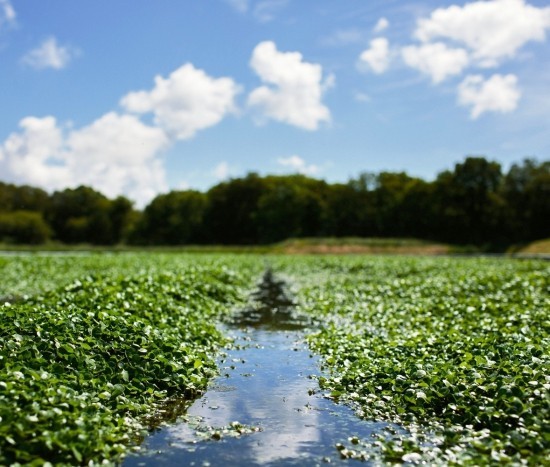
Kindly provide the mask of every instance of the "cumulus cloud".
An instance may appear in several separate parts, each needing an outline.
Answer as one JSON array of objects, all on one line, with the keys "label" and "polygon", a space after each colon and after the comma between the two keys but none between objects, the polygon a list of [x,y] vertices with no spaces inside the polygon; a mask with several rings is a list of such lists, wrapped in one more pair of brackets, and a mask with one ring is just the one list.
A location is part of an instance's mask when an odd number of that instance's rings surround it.
[{"label": "cumulus cloud", "polygon": [[25,117],[19,124],[21,131],[13,133],[0,146],[0,170],[15,182],[36,185],[51,190],[84,184],[95,187],[108,196],[115,196],[123,193],[128,195],[142,206],[160,191],[166,190],[165,173],[158,155],[168,145],[168,139],[161,129],[145,125],[132,115],[121,115],[111,111],[84,128],[65,131],[59,127],[54,117]]},{"label": "cumulus cloud", "polygon": [[407,65],[420,71],[430,76],[433,83],[439,83],[451,76],[458,75],[466,68],[469,63],[468,53],[464,49],[458,48],[449,48],[442,42],[424,44],[419,46],[409,46],[402,48],[401,53],[404,61]]},{"label": "cumulus cloud", "polygon": [[[539,7],[528,4],[525,0],[477,0],[460,6],[456,5],[434,9],[429,16],[418,20],[413,36],[421,43],[401,47],[401,57],[406,65],[430,76],[433,83],[437,84],[452,76],[461,75],[467,68],[493,68],[499,66],[506,60],[515,58],[522,47],[533,41],[543,42],[546,38],[546,33],[550,26],[550,6]],[[458,104],[471,108],[471,118],[475,119],[486,112],[510,112],[516,109],[521,96],[516,75],[495,74],[487,79],[475,73],[466,77],[458,87]]]},{"label": "cumulus cloud", "polygon": [[521,97],[521,93],[517,85],[517,77],[512,74],[505,75],[495,74],[486,80],[480,75],[468,75],[459,86],[458,91],[458,103],[463,106],[471,107],[471,111],[470,115],[472,119],[476,119],[485,112],[495,112],[506,113],[515,110]]},{"label": "cumulus cloud", "polygon": [[544,41],[546,29],[550,28],[550,7],[540,8],[527,4],[524,0],[494,0],[490,1],[478,1],[459,6],[455,5],[445,8],[438,8],[431,13],[430,17],[419,19],[414,35],[423,42],[427,42],[437,39],[448,39],[464,45],[469,48],[474,59],[482,66],[496,66],[502,59],[513,57],[519,49],[529,41]]},{"label": "cumulus cloud", "polygon": [[127,111],[140,114],[152,112],[155,118],[155,123],[162,127],[172,136],[178,139],[188,139],[194,136],[197,131],[216,125],[228,114],[236,110],[234,100],[241,88],[230,78],[226,77],[218,78],[211,77],[201,70],[189,63],[182,66],[170,74],[167,79],[160,76],[155,76],[155,85],[152,90],[132,92],[122,98],[121,104]]},{"label": "cumulus cloud", "polygon": [[321,122],[330,122],[330,111],[321,101],[324,91],[334,83],[334,77],[330,76],[323,80],[322,67],[318,64],[305,62],[300,52],[282,52],[278,51],[275,44],[270,41],[259,43],[254,49],[250,63],[252,68],[266,85],[261,86],[253,90],[248,97],[248,105],[258,110],[263,116],[308,130],[317,130]]},{"label": "cumulus cloud", "polygon": [[49,188],[62,186],[68,181],[69,171],[63,164],[64,159],[62,155],[63,139],[62,131],[58,127],[54,117],[49,116],[43,118],[27,117],[21,120],[19,124],[21,132],[11,134],[0,147],[0,165],[2,173],[12,176],[15,181],[27,182]]},{"label": "cumulus cloud", "polygon": [[375,74],[380,74],[386,71],[390,62],[390,56],[389,43],[386,38],[377,38],[370,41],[370,48],[362,52],[359,58],[359,65],[361,69],[372,70]]},{"label": "cumulus cloud", "polygon": [[27,65],[33,68],[38,69],[52,68],[57,70],[65,68],[68,64],[78,53],[76,49],[66,46],[59,45],[55,37],[51,37],[46,39],[36,48],[30,51],[22,57],[22,62]]},{"label": "cumulus cloud", "polygon": [[14,9],[9,0],[0,0],[0,29],[5,25],[3,24],[11,25],[15,24],[16,17],[16,13]]},{"label": "cumulus cloud", "polygon": [[[192,137],[197,131],[217,124],[226,114],[235,110],[234,99],[240,88],[229,78],[214,79],[189,63],[172,72],[168,78],[156,76],[154,88],[148,91],[131,92],[122,98],[121,104],[129,112],[140,114],[150,113],[154,115],[155,125],[144,124],[137,115],[109,112],[86,126],[75,129],[59,125],[54,117],[27,117],[20,121],[20,130],[11,134],[4,142],[0,142],[0,172],[16,183],[27,183],[51,190],[84,184],[91,186],[112,197],[125,193],[142,207],[158,193],[167,190],[166,176],[161,155],[175,139],[186,139]],[[229,169],[226,164],[216,167],[215,175],[222,177],[226,175]]]},{"label": "cumulus cloud", "polygon": [[305,160],[300,157],[296,155],[291,156],[277,159],[277,163],[282,166],[291,170],[294,172],[306,175],[316,175],[319,171],[319,167],[313,164],[306,164]]},{"label": "cumulus cloud", "polygon": [[[187,64],[173,72],[167,79],[157,76],[153,90],[128,93],[121,101],[126,110],[139,114],[152,112],[156,121],[154,125],[144,124],[136,114],[109,112],[86,126],[77,129],[60,125],[53,116],[42,117],[26,117],[19,122],[20,130],[11,134],[4,142],[0,142],[0,171],[6,178],[18,183],[26,183],[50,190],[81,185],[92,186],[110,197],[125,194],[137,202],[138,206],[143,206],[158,193],[167,190],[166,176],[161,155],[174,140],[190,138],[198,131],[216,124],[229,112],[234,110],[233,100],[240,88],[229,78],[215,79]],[[217,167],[217,174],[221,174],[225,167]]]},{"label": "cumulus cloud", "polygon": [[378,33],[379,33],[385,30],[389,27],[389,22],[385,17],[381,17],[376,24],[373,29],[373,32]]}]

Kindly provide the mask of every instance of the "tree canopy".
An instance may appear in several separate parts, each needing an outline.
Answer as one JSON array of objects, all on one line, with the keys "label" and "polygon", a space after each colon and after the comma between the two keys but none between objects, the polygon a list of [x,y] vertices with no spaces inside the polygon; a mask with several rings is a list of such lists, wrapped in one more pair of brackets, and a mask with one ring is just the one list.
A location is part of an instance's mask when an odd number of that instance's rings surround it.
[{"label": "tree canopy", "polygon": [[124,197],[110,199],[89,187],[82,186],[49,194],[38,188],[0,183],[0,242],[39,243],[51,240],[67,243],[85,243],[110,245],[124,242],[145,245],[222,244],[267,244],[293,237],[348,236],[371,237],[413,237],[465,245],[475,245],[493,248],[550,237],[550,161],[540,162],[530,158],[514,165],[504,174],[500,165],[483,157],[468,157],[450,170],[442,172],[431,182],[400,172],[362,173],[345,183],[330,183],[302,175],[273,175],[263,176],[253,173],[217,184],[204,193],[192,190],[176,191],[158,195],[141,211],[135,210],[131,201]]}]

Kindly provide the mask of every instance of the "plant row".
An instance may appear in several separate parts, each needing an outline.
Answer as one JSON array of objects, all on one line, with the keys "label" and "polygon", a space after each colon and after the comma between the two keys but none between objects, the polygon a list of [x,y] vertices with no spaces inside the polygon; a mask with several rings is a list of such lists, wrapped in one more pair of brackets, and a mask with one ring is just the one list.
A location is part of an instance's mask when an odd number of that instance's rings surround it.
[{"label": "plant row", "polygon": [[[380,452],[385,461],[472,464],[511,463],[544,464],[550,456],[550,320],[550,269],[545,262],[475,259],[380,257],[269,257],[272,267],[294,281],[299,305],[318,325],[309,335],[310,348],[321,354],[328,373],[319,383],[333,398],[353,404],[361,417],[395,423],[394,436],[380,435],[379,441],[359,440],[343,452],[352,457],[358,445],[371,453]],[[0,259],[0,271],[5,278],[0,295],[17,299],[0,306],[0,464],[35,463],[79,464],[117,460],[133,446],[166,408],[178,400],[184,405],[199,393],[215,372],[213,357],[224,339],[212,324],[241,303],[263,268],[265,259],[258,256],[122,254],[48,257],[37,256]]]},{"label": "plant row", "polygon": [[[103,276],[87,275],[62,287],[13,304],[0,304],[0,464],[83,464],[115,461],[127,452],[161,416],[167,403],[186,405],[204,389],[208,381],[216,372],[214,357],[224,338],[214,326],[217,317],[243,302],[253,269],[243,263],[236,272],[218,261],[204,259],[198,264],[180,257],[172,261],[171,272],[163,272],[151,267],[123,278],[115,274],[116,269]],[[138,268],[139,255],[126,259]]]},{"label": "plant row", "polygon": [[312,349],[322,355],[330,375],[319,383],[337,399],[352,403],[363,418],[389,421],[408,428],[408,434],[396,434],[391,440],[384,437],[377,443],[387,460],[400,462],[413,459],[430,463],[498,464],[507,462],[540,465],[550,460],[550,269],[547,263],[465,259],[345,258],[344,257],[281,265],[299,280],[299,296],[304,310],[322,322],[322,329],[308,338]]}]

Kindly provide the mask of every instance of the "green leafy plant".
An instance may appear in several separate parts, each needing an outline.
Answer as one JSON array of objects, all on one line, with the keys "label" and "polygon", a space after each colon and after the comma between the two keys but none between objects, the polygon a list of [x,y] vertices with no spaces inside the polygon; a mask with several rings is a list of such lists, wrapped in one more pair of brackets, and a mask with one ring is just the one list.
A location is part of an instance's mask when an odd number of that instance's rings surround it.
[{"label": "green leafy plant", "polygon": [[178,257],[171,260],[174,272],[144,271],[126,278],[89,275],[49,292],[12,304],[8,302],[0,306],[0,464],[31,463],[81,464],[117,459],[139,440],[157,411],[172,397],[193,399],[205,388],[208,381],[216,372],[214,357],[224,339],[214,325],[215,318],[242,301],[251,270],[241,263],[239,273],[206,259],[197,265]]},{"label": "green leafy plant", "polygon": [[300,281],[299,297],[305,310],[323,323],[322,329],[309,337],[311,348],[323,355],[330,377],[321,379],[320,384],[337,399],[355,404],[360,415],[365,418],[391,421],[409,427],[411,435],[399,435],[392,441],[381,440],[387,461],[420,451],[426,461],[479,463],[522,462],[537,464],[548,460],[550,445],[550,356],[549,285],[550,269],[545,262],[519,262],[510,260],[401,258],[317,258],[308,264],[303,260],[286,266]]}]

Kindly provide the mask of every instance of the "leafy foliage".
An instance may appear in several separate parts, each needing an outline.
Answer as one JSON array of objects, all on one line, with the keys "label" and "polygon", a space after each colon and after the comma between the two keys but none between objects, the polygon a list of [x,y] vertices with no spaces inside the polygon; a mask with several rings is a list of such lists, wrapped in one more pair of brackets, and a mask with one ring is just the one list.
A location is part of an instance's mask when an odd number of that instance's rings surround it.
[{"label": "leafy foliage", "polygon": [[[0,183],[0,212],[24,210],[40,213],[52,231],[52,240],[70,244],[113,245],[123,243],[142,245],[178,245],[203,244],[248,245],[267,244],[295,237],[412,237],[461,245],[474,245],[485,250],[504,251],[511,245],[548,237],[550,233],[547,220],[550,216],[550,161],[525,160],[503,173],[500,165],[481,157],[468,157],[430,182],[398,172],[363,173],[345,183],[331,183],[301,175],[277,175],[260,176],[254,173],[217,184],[205,193],[188,190],[158,194],[141,213],[133,209],[131,201],[123,197],[111,200],[91,188],[82,186],[49,194],[37,189]],[[3,237],[0,227],[0,242],[29,243],[24,230]]]},{"label": "leafy foliage", "polygon": [[100,193],[88,187],[82,186],[75,189],[67,189],[55,192],[51,198],[50,208],[47,216],[58,240],[71,244],[84,242],[102,245],[109,245],[120,242],[132,217],[132,203],[124,197],[119,197],[114,200],[110,200]]},{"label": "leafy foliage", "polygon": [[206,194],[191,190],[186,191],[173,191],[167,194],[159,195],[145,208],[144,213],[133,232],[131,241],[135,243],[162,244],[169,244],[174,245],[190,243],[197,243],[201,239],[203,222],[207,204]]},{"label": "leafy foliage", "polygon": [[51,235],[51,230],[44,220],[39,212],[27,211],[15,211],[11,212],[0,212],[0,242],[7,243],[41,244],[47,241]]},{"label": "leafy foliage", "polygon": [[413,431],[410,437],[399,437],[383,446],[388,460],[399,460],[407,454],[416,453],[425,461],[475,463],[527,461],[532,464],[544,463],[550,454],[550,324],[548,312],[550,308],[549,267],[546,263],[464,259],[340,258],[305,260],[284,266],[301,281],[300,294],[304,309],[323,323],[321,331],[309,337],[313,350],[321,353],[331,376],[321,381],[322,386],[331,390],[334,397],[356,404],[359,414],[365,418],[387,420],[406,425]]},{"label": "leafy foliage", "polygon": [[250,281],[251,266],[241,261],[238,273],[217,262],[205,258],[196,265],[175,256],[170,273],[151,268],[122,279],[112,269],[111,276],[83,276],[63,287],[15,304],[0,305],[0,464],[25,463],[41,464],[46,463],[78,464],[116,459],[138,440],[157,410],[172,397],[192,399],[203,389],[216,370],[213,358],[223,338],[214,326],[214,318],[241,301],[245,287]]},{"label": "leafy foliage", "polygon": [[[379,452],[386,461],[471,464],[512,463],[545,464],[550,456],[550,320],[550,267],[545,262],[479,259],[380,257],[270,257],[271,266],[294,280],[299,307],[318,324],[309,337],[310,348],[322,355],[329,374],[319,382],[336,399],[353,404],[361,417],[395,422],[408,428],[373,440],[350,439],[350,446],[339,445],[342,457],[358,459]],[[72,464],[118,460],[134,444],[167,401],[193,396],[202,390],[215,371],[213,358],[223,338],[212,324],[241,302],[264,266],[265,257],[241,255],[120,254],[116,255],[0,257],[0,296],[13,303],[0,306],[0,464],[46,462]]]}]

